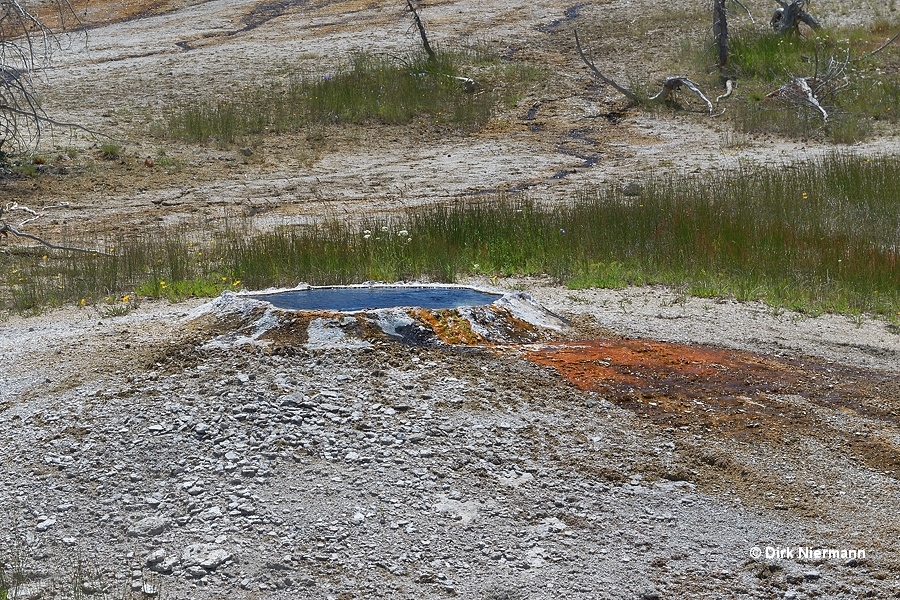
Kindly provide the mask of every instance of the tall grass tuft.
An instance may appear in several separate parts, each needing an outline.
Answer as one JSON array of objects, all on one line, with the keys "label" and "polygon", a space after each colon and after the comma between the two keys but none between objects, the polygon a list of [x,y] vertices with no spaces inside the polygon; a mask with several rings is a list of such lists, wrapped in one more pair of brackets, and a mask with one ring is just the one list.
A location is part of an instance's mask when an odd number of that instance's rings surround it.
[{"label": "tall grass tuft", "polygon": [[[547,274],[574,287],[595,286],[615,287],[651,283],[679,285],[700,296],[731,296],[805,311],[870,312],[897,318],[900,302],[900,160],[892,157],[872,159],[836,154],[814,162],[780,168],[744,168],[733,172],[650,179],[635,199],[607,186],[586,189],[565,205],[542,205],[521,197],[496,196],[449,205],[419,207],[389,219],[364,219],[359,223],[327,222],[314,227],[285,227],[259,234],[233,227],[219,233],[189,229],[149,232],[138,238],[117,241],[117,256],[61,255],[48,260],[29,253],[0,256],[0,269],[7,274],[6,303],[21,311],[76,300],[116,302],[130,294],[177,299],[188,295],[213,295],[225,289],[294,285],[298,283],[329,284],[417,279],[452,281],[461,275]],[[192,239],[211,239],[200,246]]]},{"label": "tall grass tuft", "polygon": [[[375,122],[389,124],[408,123],[420,120],[424,123],[469,129],[479,127],[489,119],[494,108],[504,97],[492,87],[468,94],[463,82],[458,79],[461,61],[474,59],[471,55],[463,52],[442,52],[433,61],[421,54],[395,59],[363,53],[352,54],[348,62],[332,73],[315,75],[295,73],[234,94],[224,100],[209,98],[174,109],[158,127],[159,135],[194,142],[214,142],[231,145],[250,135],[298,131],[307,126],[339,123],[356,124]],[[500,73],[508,79],[516,77],[516,73],[507,70]]]}]

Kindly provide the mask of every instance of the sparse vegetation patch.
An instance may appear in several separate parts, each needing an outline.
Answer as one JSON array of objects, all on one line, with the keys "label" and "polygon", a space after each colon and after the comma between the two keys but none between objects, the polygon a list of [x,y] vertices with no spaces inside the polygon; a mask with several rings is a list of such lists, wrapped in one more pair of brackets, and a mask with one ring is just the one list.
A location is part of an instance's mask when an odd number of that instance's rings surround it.
[{"label": "sparse vegetation patch", "polygon": [[[315,74],[291,72],[256,88],[248,88],[224,100],[207,99],[171,110],[157,129],[160,135],[193,142],[231,144],[253,135],[298,131],[309,126],[332,124],[363,124],[371,122],[386,124],[416,123],[470,129],[483,125],[497,106],[515,95],[518,87],[534,80],[534,68],[510,68],[480,50],[437,53],[434,59],[418,54],[399,59],[364,53],[353,54],[347,62],[332,73]],[[478,83],[468,78],[468,72],[480,72]],[[464,77],[462,66],[468,67]]]},{"label": "sparse vegetation patch", "polygon": [[452,281],[460,275],[548,274],[575,287],[660,283],[683,286],[696,295],[756,299],[802,311],[872,312],[895,318],[900,308],[900,170],[897,158],[864,158],[836,154],[817,162],[785,169],[748,168],[738,172],[651,180],[626,197],[618,188],[591,187],[567,205],[543,206],[525,198],[500,196],[449,206],[425,206],[391,219],[367,219],[355,224],[337,220],[309,228],[287,227],[260,234],[236,227],[204,236],[212,242],[197,243],[196,228],[153,232],[116,242],[114,256],[23,251],[0,256],[0,266],[6,276],[6,303],[20,311],[73,301],[102,306],[107,313],[126,312],[140,296],[176,298],[216,295],[224,289],[255,288],[299,283],[331,284],[418,279]]}]

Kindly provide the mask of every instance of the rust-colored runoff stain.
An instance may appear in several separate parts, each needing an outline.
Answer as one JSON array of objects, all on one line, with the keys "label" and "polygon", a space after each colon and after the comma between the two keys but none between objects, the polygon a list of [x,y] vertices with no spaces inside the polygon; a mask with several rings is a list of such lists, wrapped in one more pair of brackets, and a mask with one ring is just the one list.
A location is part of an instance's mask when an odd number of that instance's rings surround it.
[{"label": "rust-colored runoff stain", "polygon": [[732,398],[768,392],[793,393],[803,374],[790,366],[752,353],[637,339],[610,339],[554,344],[528,354],[533,362],[556,368],[563,377],[585,390],[601,391],[609,395],[620,397],[634,394],[649,395],[683,396],[686,400],[701,400],[707,398]]},{"label": "rust-colored runoff stain", "polygon": [[[850,455],[861,458],[874,469],[900,479],[900,449],[885,431],[900,431],[900,384],[887,374],[764,356],[751,352],[637,339],[605,339],[556,343],[526,349],[529,361],[556,369],[560,375],[583,390],[599,392],[613,402],[662,427],[670,427],[743,441],[786,444],[796,436],[830,440],[843,446]],[[842,423],[845,417],[877,425],[875,433],[849,431],[834,423]]]}]

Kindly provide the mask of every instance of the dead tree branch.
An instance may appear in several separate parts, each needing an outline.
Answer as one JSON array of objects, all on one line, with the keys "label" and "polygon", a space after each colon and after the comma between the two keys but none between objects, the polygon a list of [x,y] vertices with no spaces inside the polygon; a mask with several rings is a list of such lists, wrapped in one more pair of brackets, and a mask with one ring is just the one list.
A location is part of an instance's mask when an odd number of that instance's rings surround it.
[{"label": "dead tree branch", "polygon": [[[54,13],[41,13],[50,20],[45,22],[18,0],[0,0],[0,152],[7,145],[19,150],[36,149],[44,129],[55,125],[72,126],[52,119],[40,107],[33,85],[33,76],[49,64],[54,50],[62,45],[60,33],[81,26],[74,9],[68,0],[54,0],[41,6],[55,8]],[[53,26],[48,25],[52,20]]]},{"label": "dead tree branch", "polygon": [[700,90],[696,83],[684,76],[676,76],[674,77],[669,77],[664,81],[662,89],[658,94],[649,98],[650,101],[668,101],[672,99],[673,94],[683,87],[686,88],[695,94],[706,104],[710,114],[714,112],[714,107],[712,103]]},{"label": "dead tree branch", "polygon": [[[13,202],[4,206],[0,206],[0,235],[4,238],[8,238],[9,234],[19,237],[33,240],[49,248],[54,249],[102,255],[107,256],[113,256],[113,255],[103,251],[89,249],[73,246],[55,244],[40,237],[20,230],[20,228],[46,215],[46,210],[56,208],[64,208],[68,206],[68,203],[64,202],[51,206],[45,207],[40,211]],[[32,216],[25,219],[16,227],[9,224],[3,220],[4,213],[19,211]]]},{"label": "dead tree branch", "polygon": [[755,24],[755,21],[751,12],[747,6],[743,4],[740,0],[734,0],[735,3],[745,10],[751,22],[751,23]]},{"label": "dead tree branch", "polygon": [[875,50],[854,60],[857,61],[874,56],[882,51],[892,44],[895,40],[900,39],[900,32],[896,34],[881,46]]},{"label": "dead tree branch", "polygon": [[478,86],[477,82],[470,78],[461,76],[457,76],[445,75],[445,77],[462,82],[464,91],[467,93],[471,94],[475,92]]},{"label": "dead tree branch", "polygon": [[[407,0],[408,7],[413,16],[416,25],[419,31],[423,46],[431,62],[436,61],[436,54],[429,43],[425,29],[417,12],[411,0]],[[474,93],[477,89],[478,85],[476,81],[468,77],[446,75],[438,73],[436,74],[462,82],[464,91],[470,94]]]},{"label": "dead tree branch", "polygon": [[830,116],[825,106],[834,100],[837,94],[849,86],[846,70],[849,60],[849,52],[843,59],[839,60],[832,55],[825,64],[825,68],[820,73],[818,55],[816,61],[816,74],[811,77],[797,77],[769,94],[766,98],[780,101],[796,107],[808,107],[813,109],[821,115],[824,122],[828,122]]},{"label": "dead tree branch", "polygon": [[582,60],[593,72],[600,80],[609,85],[634,102],[640,102],[640,98],[632,91],[620,85],[613,80],[604,75],[586,56],[580,43],[577,30],[574,31],[575,36],[576,46]]},{"label": "dead tree branch", "polygon": [[822,107],[813,90],[807,78],[797,77],[766,96],[767,99],[774,99],[779,100],[791,105],[800,106],[807,105],[817,110],[821,115],[824,122],[828,121],[829,116],[826,110]]},{"label": "dead tree branch", "polygon": [[[3,212],[21,211],[32,216],[20,222],[18,226],[19,228],[42,217],[46,216],[46,212],[39,212],[27,206],[22,206],[14,202],[7,205],[4,210],[0,210],[0,215],[1,217]],[[68,206],[68,203],[63,202],[43,209],[44,210],[55,208],[63,208]]]},{"label": "dead tree branch", "polygon": [[725,84],[725,93],[717,97],[715,101],[717,103],[723,100],[728,98],[732,95],[734,87],[734,79],[726,79]]},{"label": "dead tree branch", "polygon": [[419,31],[422,40],[423,46],[431,61],[436,59],[436,55],[429,43],[425,29],[415,8],[410,0],[407,0],[407,4],[413,15],[415,23]]},{"label": "dead tree branch", "polygon": [[18,237],[30,239],[36,241],[44,246],[53,249],[103,255],[106,256],[112,256],[114,255],[101,251],[72,246],[55,244],[35,235],[20,231],[6,223],[0,223],[0,235],[6,238],[10,233]]}]

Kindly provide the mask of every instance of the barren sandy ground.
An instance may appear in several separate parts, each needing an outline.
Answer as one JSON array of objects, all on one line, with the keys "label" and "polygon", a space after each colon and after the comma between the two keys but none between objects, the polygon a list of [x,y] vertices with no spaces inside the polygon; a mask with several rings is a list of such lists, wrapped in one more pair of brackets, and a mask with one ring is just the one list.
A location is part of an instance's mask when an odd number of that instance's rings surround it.
[{"label": "barren sandy ground", "polygon": [[[0,448],[0,505],[9,516],[0,543],[24,546],[30,583],[19,587],[18,597],[48,597],[68,558],[78,555],[101,570],[78,583],[80,591],[131,589],[172,598],[747,598],[900,597],[898,530],[900,459],[900,332],[887,322],[838,316],[802,317],[751,303],[693,299],[659,288],[570,291],[542,280],[514,279],[497,285],[522,288],[573,325],[535,344],[417,345],[366,337],[368,346],[311,347],[304,332],[267,346],[218,347],[207,343],[241,320],[211,323],[190,318],[199,302],[145,304],[127,316],[106,319],[92,309],[71,308],[0,322],[0,422],[7,434]],[[210,1],[91,4],[88,48],[77,40],[57,53],[43,100],[49,114],[128,138],[123,160],[81,167],[99,141],[58,131],[48,146],[70,173],[5,184],[8,199],[36,205],[70,204],[36,230],[51,236],[65,228],[109,232],[243,210],[260,227],[448,201],[478,192],[520,190],[547,201],[565,200],[589,182],[625,183],[659,171],[687,172],[752,163],[798,162],[831,150],[818,144],[751,138],[734,148],[726,125],[698,114],[643,114],[593,82],[575,54],[570,27],[577,25],[612,76],[660,80],[675,44],[658,20],[705,15],[706,5],[681,9],[643,0],[588,3],[567,20],[570,3],[430,1],[421,13],[438,43],[481,42],[554,69],[552,80],[475,134],[383,127],[327,130],[324,141],[301,135],[266,140],[250,153],[184,146],[136,134],[159,106],[191,95],[249,85],[298,62],[323,73],[352,49],[400,52],[419,43],[400,2],[254,2]],[[826,24],[891,16],[877,3],[815,2]],[[895,153],[900,142],[891,131],[848,152]],[[143,165],[160,150],[181,162],[177,168]],[[706,17],[687,37],[706,39]],[[837,557],[802,554],[807,549],[837,550]],[[82,158],[66,162],[67,147],[80,148]],[[769,3],[749,2],[760,19]],[[767,556],[768,549],[787,550],[790,556]]]},{"label": "barren sandy ground", "polygon": [[[699,45],[709,43],[704,6],[673,8],[650,2],[620,1],[572,5],[553,2],[433,2],[422,13],[436,45],[484,44],[511,58],[551,69],[549,83],[532,90],[511,110],[501,111],[483,131],[473,135],[415,127],[334,128],[311,140],[304,134],[266,140],[245,157],[240,151],[187,147],[141,134],[166,105],[201,94],[224,93],[276,76],[292,65],[325,74],[354,50],[402,54],[420,43],[401,2],[309,2],[257,3],[219,0],[201,3],[158,3],[151,9],[138,3],[90,4],[87,21],[126,19],[89,29],[87,43],[76,35],[55,57],[54,66],[46,71],[44,105],[57,119],[81,123],[127,140],[122,162],[97,161],[89,169],[79,168],[104,140],[60,131],[44,148],[62,166],[72,163],[69,176],[24,182],[6,192],[14,199],[49,204],[71,202],[47,228],[88,226],[100,231],[244,211],[264,226],[374,211],[387,212],[426,202],[443,202],[485,191],[525,191],[536,199],[567,200],[584,185],[600,182],[626,183],[660,171],[683,173],[757,163],[778,165],[803,160],[834,150],[826,145],[733,135],[727,123],[701,114],[648,114],[632,108],[613,89],[596,85],[575,51],[571,28],[577,25],[597,62],[620,81],[639,80],[651,87],[671,73],[668,64],[682,42],[670,39],[664,24],[673,21],[688,32],[679,39]],[[828,24],[893,14],[876,4],[818,3],[820,16]],[[894,154],[900,143],[894,131],[887,131],[878,139],[844,151]],[[162,151],[179,166],[146,167],[143,160]],[[760,19],[770,11],[767,1],[747,4]],[[71,162],[66,155],[68,147],[88,152]],[[732,27],[750,27],[748,19],[737,14]]]}]

